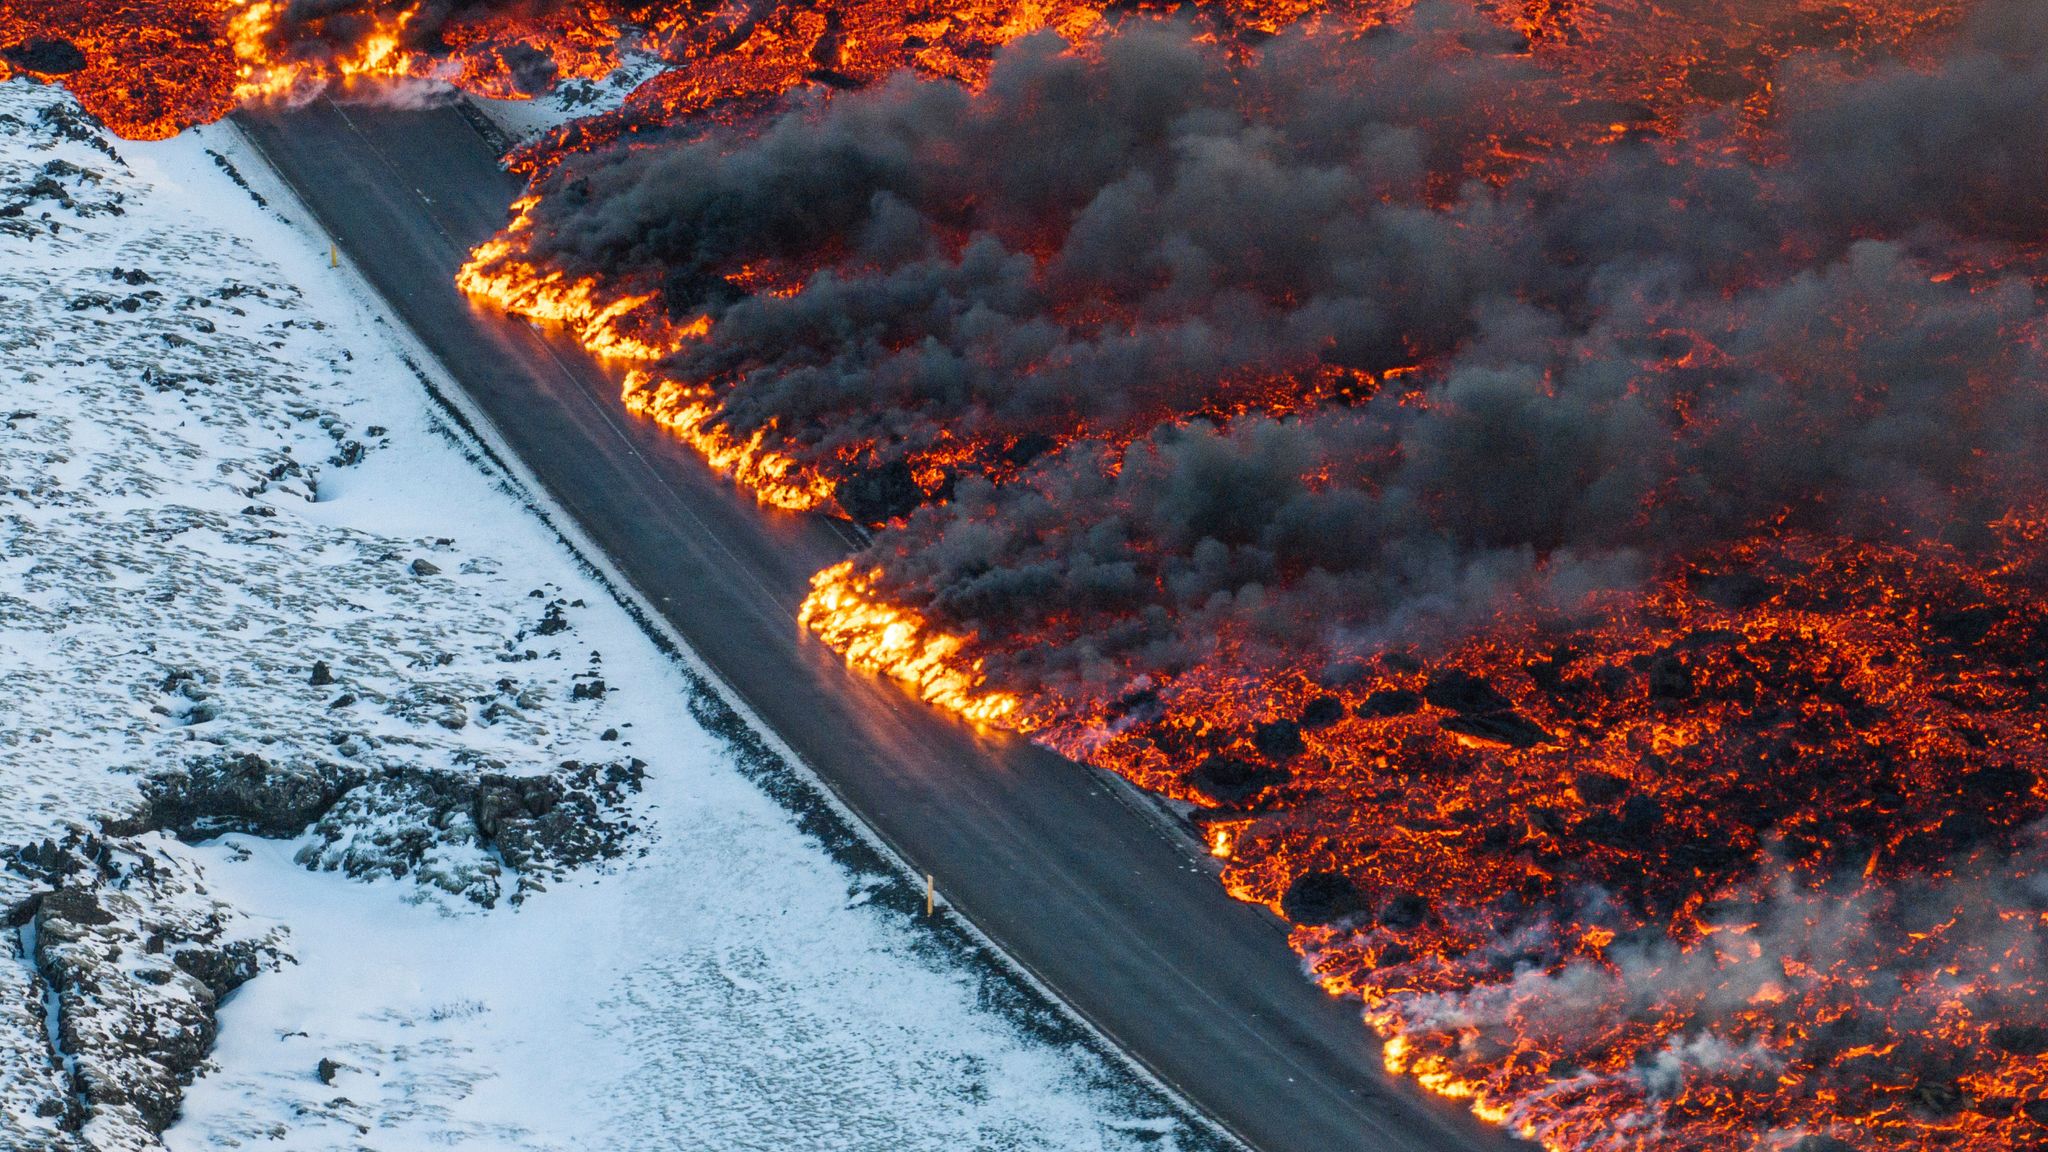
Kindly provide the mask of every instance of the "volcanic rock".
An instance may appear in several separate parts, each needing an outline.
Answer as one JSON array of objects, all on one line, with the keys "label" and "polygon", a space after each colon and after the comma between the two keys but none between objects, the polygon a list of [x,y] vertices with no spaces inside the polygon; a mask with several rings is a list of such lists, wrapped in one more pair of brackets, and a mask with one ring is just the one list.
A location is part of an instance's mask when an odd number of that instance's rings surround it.
[{"label": "volcanic rock", "polygon": [[1411,893],[1403,893],[1392,898],[1380,912],[1379,921],[1383,926],[1396,931],[1407,931],[1421,926],[1429,918],[1430,904],[1424,897]]},{"label": "volcanic rock", "polygon": [[1284,916],[1293,923],[1312,926],[1327,924],[1365,911],[1366,904],[1364,896],[1350,879],[1341,872],[1319,871],[1303,874],[1291,883],[1281,899],[1281,909]]},{"label": "volcanic rock", "polygon": [[1649,695],[1655,700],[1678,701],[1691,697],[1695,688],[1693,673],[1689,665],[1677,654],[1667,651],[1657,654],[1651,661],[1647,670]]},{"label": "volcanic rock", "polygon": [[183,1092],[214,1043],[218,1001],[260,970],[281,960],[274,937],[253,938],[237,928],[238,914],[207,896],[196,868],[153,852],[137,842],[108,839],[79,829],[69,833],[59,850],[66,860],[93,860],[96,866],[34,897],[24,956],[48,994],[53,1045],[66,1059],[76,1101],[61,1123],[74,1128],[89,1122],[97,1134],[92,1147],[157,1148],[153,1138],[177,1118]]},{"label": "volcanic rock", "polygon": [[1334,696],[1321,696],[1312,701],[1304,708],[1297,721],[1300,728],[1304,730],[1312,730],[1330,726],[1343,719],[1345,711],[1342,701]]},{"label": "volcanic rock", "polygon": [[330,666],[325,660],[316,660],[313,665],[308,682],[311,686],[329,686],[335,683]]},{"label": "volcanic rock", "polygon": [[63,39],[31,39],[19,44],[0,49],[0,56],[23,70],[43,75],[65,75],[81,71],[89,65],[88,57],[73,43]]},{"label": "volcanic rock", "polygon": [[1187,776],[1187,783],[1218,803],[1235,804],[1248,799],[1267,788],[1287,782],[1291,775],[1284,770],[1221,754],[1208,756]]},{"label": "volcanic rock", "polygon": [[1580,774],[1574,777],[1572,788],[1581,801],[1589,805],[1605,805],[1621,798],[1628,790],[1628,782],[1623,778],[1606,773],[1593,772]]},{"label": "volcanic rock", "polygon": [[1664,806],[1653,797],[1642,795],[1631,796],[1620,811],[1620,818],[1625,828],[1632,833],[1644,833],[1653,829],[1663,822],[1665,815]]},{"label": "volcanic rock", "polygon": [[329,762],[275,764],[253,753],[221,755],[193,762],[183,769],[151,777],[143,784],[144,807],[130,818],[108,822],[108,831],[126,836],[150,829],[165,829],[186,840],[202,840],[233,831],[274,838],[293,838],[329,809],[339,797],[361,782],[361,772]]},{"label": "volcanic rock", "polygon": [[1414,692],[1402,689],[1383,689],[1372,693],[1356,707],[1357,714],[1365,719],[1387,718],[1411,714],[1419,710],[1424,704],[1422,696]]},{"label": "volcanic rock", "polygon": [[1447,718],[1440,725],[1449,731],[1485,742],[1516,748],[1526,748],[1555,741],[1550,733],[1518,713],[1508,711],[1491,713],[1463,714]]},{"label": "volcanic rock", "polygon": [[1306,750],[1301,734],[1301,726],[1291,721],[1281,720],[1257,724],[1252,735],[1252,744],[1263,755],[1277,761],[1283,761],[1299,755]]},{"label": "volcanic rock", "polygon": [[848,517],[861,524],[880,525],[907,515],[925,503],[926,494],[918,485],[907,462],[895,460],[888,463],[856,473],[839,483],[834,490],[834,497]]},{"label": "volcanic rock", "polygon": [[1463,714],[1482,714],[1512,711],[1513,704],[1486,679],[1454,668],[1432,674],[1423,692],[1423,699],[1430,705]]},{"label": "volcanic rock", "polygon": [[2048,1055],[2048,1027],[2036,1025],[2004,1024],[1994,1028],[1990,1035],[1990,1042],[2000,1050],[2016,1055],[2029,1058]]}]

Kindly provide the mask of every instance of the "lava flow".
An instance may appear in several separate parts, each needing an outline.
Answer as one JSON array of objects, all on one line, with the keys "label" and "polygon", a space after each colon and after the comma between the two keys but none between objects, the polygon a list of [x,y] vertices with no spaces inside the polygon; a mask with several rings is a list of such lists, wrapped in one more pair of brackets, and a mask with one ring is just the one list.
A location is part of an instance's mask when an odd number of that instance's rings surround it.
[{"label": "lava flow", "polygon": [[[274,4],[37,6],[0,3],[0,45],[14,68],[66,80],[124,131],[149,135],[307,85],[376,73],[509,92],[602,69],[627,44],[671,65],[615,111],[564,127],[514,154],[532,189],[460,276],[476,300],[558,326],[622,369],[624,405],[671,430],[769,505],[840,513],[876,530],[869,549],[816,577],[801,623],[847,659],[972,722],[1019,732],[1186,803],[1233,894],[1284,915],[1308,970],[1386,1040],[1386,1066],[1558,1151],[2048,1149],[2048,444],[2048,0],[1709,0],[1700,4],[1245,0],[1160,8],[1069,0],[912,10],[872,0],[810,6],[356,3],[326,22],[277,22]],[[180,101],[122,101],[123,21],[159,38]]]},{"label": "lava flow", "polygon": [[528,97],[564,79],[602,77],[618,65],[621,51],[659,33],[661,22],[625,18],[626,9],[646,6],[605,2],[537,4],[519,0],[345,0],[316,4],[264,0],[0,0],[0,82],[18,73],[61,81],[112,130],[131,139],[164,139],[192,125],[216,121],[246,103],[295,100],[350,81],[417,81],[449,84],[486,97]]},{"label": "lava flow", "polygon": [[868,551],[817,576],[802,624],[850,660],[973,722],[1016,731],[1187,803],[1233,894],[1283,914],[1313,975],[1385,1037],[1388,1067],[1554,1149],[2005,1149],[2048,1145],[2048,879],[2047,525],[2041,242],[2048,219],[2048,4],[2005,0],[1977,5],[1728,4],[1682,17],[1625,4],[1491,12],[1442,3],[1155,20],[1142,12],[1014,41],[983,68],[842,82],[765,103],[709,63],[527,158],[534,194],[463,275],[476,296],[565,326],[630,367],[625,393],[771,504],[835,510],[878,529]]}]

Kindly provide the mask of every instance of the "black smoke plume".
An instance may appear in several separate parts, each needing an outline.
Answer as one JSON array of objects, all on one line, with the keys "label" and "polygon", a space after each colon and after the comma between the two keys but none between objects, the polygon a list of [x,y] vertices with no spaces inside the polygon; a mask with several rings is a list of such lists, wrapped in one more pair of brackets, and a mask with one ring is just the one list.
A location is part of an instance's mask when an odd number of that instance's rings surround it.
[{"label": "black smoke plume", "polygon": [[[838,480],[849,513],[876,522],[909,513],[875,543],[887,594],[988,639],[997,680],[1116,693],[1089,678],[1185,667],[1229,623],[1284,651],[1476,618],[1517,597],[1552,603],[1638,579],[1688,550],[1738,539],[1762,524],[1875,539],[1917,535],[1962,542],[2039,485],[2044,410],[2035,291],[2018,275],[1933,280],[1926,245],[2038,239],[2043,227],[2044,104],[2048,3],[2016,0],[1986,9],[1935,71],[1888,67],[1855,82],[1790,87],[1772,164],[1727,158],[1757,151],[1710,118],[1684,143],[1627,141],[1581,163],[1540,165],[1493,186],[1459,178],[1501,142],[1570,138],[1553,83],[1517,42],[1480,18],[1429,6],[1399,30],[1349,41],[1291,32],[1237,63],[1173,25],[1141,24],[1087,53],[1039,36],[1008,49],[982,93],[904,78],[743,132],[605,153],[567,166],[544,191],[534,255],[570,271],[658,285],[674,314],[713,313],[713,335],[662,366],[675,377],[715,382],[736,433],[772,425],[781,448]],[[746,265],[790,268],[806,277],[795,294],[746,296],[725,277]],[[911,489],[904,466],[949,450],[943,482]],[[1399,386],[1327,388],[1414,364]]]}]

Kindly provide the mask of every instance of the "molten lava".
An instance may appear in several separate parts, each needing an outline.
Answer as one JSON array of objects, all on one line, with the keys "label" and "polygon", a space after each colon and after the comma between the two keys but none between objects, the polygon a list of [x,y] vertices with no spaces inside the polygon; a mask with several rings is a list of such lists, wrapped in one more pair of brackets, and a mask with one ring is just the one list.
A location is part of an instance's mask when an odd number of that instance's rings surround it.
[{"label": "molten lava", "polygon": [[918,9],[872,0],[799,6],[359,2],[304,20],[273,0],[0,2],[4,68],[60,79],[124,134],[149,137],[328,83],[388,76],[511,96],[648,51],[670,65],[616,111],[566,126],[514,154],[533,187],[460,275],[474,300],[556,326],[622,370],[622,399],[773,507],[841,512],[878,530],[871,549],[816,576],[799,623],[849,660],[974,723],[1021,733],[1185,803],[1231,894],[1280,913],[1316,978],[1384,1037],[1386,1066],[1560,1152],[1999,1150],[2048,1147],[2048,462],[2043,243],[2048,237],[2048,3],[2038,0],[1707,0],[1701,4],[1220,0],[1163,23],[1154,7],[1073,0]]}]

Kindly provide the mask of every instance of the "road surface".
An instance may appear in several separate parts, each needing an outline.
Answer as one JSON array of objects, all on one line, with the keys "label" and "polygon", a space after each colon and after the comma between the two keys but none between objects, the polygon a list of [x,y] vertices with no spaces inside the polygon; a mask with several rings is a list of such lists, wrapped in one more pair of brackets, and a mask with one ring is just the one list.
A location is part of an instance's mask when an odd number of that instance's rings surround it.
[{"label": "road surface", "polygon": [[917,868],[936,875],[941,895],[1113,1040],[1198,1107],[1262,1152],[1490,1152],[1515,1146],[1453,1105],[1387,1078],[1355,1008],[1329,999],[1304,978],[1274,916],[1228,898],[1192,841],[1149,821],[1115,781],[1021,740],[979,734],[920,704],[891,682],[854,673],[794,623],[810,575],[850,552],[850,530],[828,518],[768,512],[714,474],[680,442],[623,412],[612,377],[571,343],[470,304],[452,285],[466,252],[497,229],[521,184],[498,167],[495,150],[456,109],[405,110],[321,101],[293,111],[243,114],[244,130],[559,504],[710,665],[859,816]]}]

